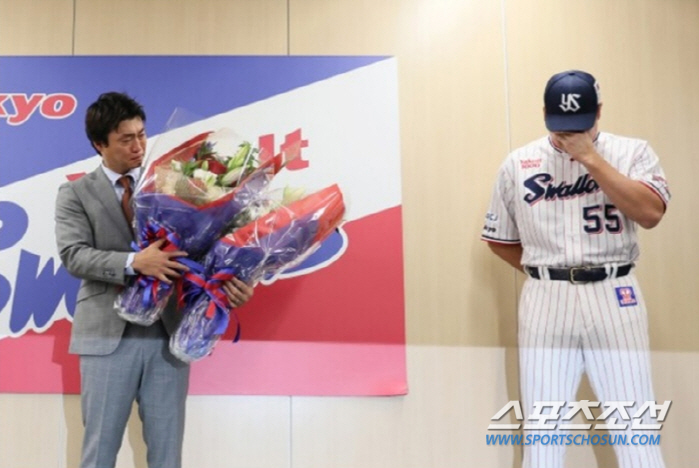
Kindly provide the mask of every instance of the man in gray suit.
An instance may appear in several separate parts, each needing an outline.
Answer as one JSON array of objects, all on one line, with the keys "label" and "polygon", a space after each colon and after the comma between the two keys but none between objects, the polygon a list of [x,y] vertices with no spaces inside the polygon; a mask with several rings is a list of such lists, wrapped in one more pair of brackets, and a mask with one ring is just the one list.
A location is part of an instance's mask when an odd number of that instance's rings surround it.
[{"label": "man in gray suit", "polygon": [[[134,253],[130,246],[135,236],[120,201],[125,191],[129,191],[139,178],[146,145],[145,114],[140,104],[123,93],[104,93],[87,110],[85,123],[88,139],[102,157],[102,164],[90,174],[60,187],[56,204],[56,237],[60,258],[68,271],[82,280],[73,321],[70,352],[80,355],[81,403],[85,433],[83,442],[81,468],[113,468],[133,402],[137,401],[142,422],[149,468],[180,468],[189,366],[173,357],[168,349],[169,334],[175,331],[180,317],[173,300],[156,323],[148,327],[131,324],[119,318],[114,308],[115,297],[133,275],[141,274],[155,277],[167,283],[179,277],[186,267],[175,260],[187,253],[179,251],[169,252],[161,250],[162,240]],[[231,306],[239,307],[249,300],[254,290],[235,278],[223,287]]]}]

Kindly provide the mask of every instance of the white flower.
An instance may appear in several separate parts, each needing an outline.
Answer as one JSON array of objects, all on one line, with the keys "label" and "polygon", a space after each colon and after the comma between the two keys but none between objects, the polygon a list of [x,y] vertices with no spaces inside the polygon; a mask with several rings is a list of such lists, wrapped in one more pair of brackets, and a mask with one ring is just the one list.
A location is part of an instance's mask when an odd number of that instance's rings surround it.
[{"label": "white flower", "polygon": [[216,131],[207,136],[207,141],[213,144],[214,156],[220,161],[224,163],[233,155],[235,154],[239,146],[244,140],[232,130],[228,128],[223,128]]},{"label": "white flower", "polygon": [[171,164],[172,169],[178,172],[182,172],[182,162],[178,160],[173,160],[172,159]]},{"label": "white flower", "polygon": [[221,184],[224,186],[231,186],[235,183],[237,183],[244,169],[243,167],[239,167],[241,168],[231,170],[224,175],[221,180]]},{"label": "white flower", "polygon": [[217,180],[217,175],[209,171],[201,169],[195,169],[193,173],[193,178],[201,180],[209,187],[213,187]]}]

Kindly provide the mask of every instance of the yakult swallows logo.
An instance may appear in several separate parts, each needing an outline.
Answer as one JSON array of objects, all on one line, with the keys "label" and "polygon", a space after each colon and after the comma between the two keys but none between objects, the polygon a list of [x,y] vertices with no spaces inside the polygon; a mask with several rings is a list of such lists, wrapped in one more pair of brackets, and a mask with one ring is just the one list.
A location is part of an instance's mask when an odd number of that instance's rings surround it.
[{"label": "yakult swallows logo", "polygon": [[582,95],[578,94],[568,93],[570,94],[561,94],[561,104],[558,106],[565,112],[576,112],[581,108],[577,100]]},{"label": "yakult swallows logo", "polygon": [[529,192],[524,197],[524,201],[532,205],[542,200],[549,201],[572,198],[583,195],[594,193],[601,189],[595,180],[591,178],[589,174],[585,174],[581,176],[573,183],[569,184],[564,181],[556,185],[553,176],[547,173],[539,173],[530,177],[524,181],[524,185]]},{"label": "yakult swallows logo", "polygon": [[73,114],[77,107],[77,100],[74,95],[67,93],[55,93],[51,94],[41,93],[34,93],[30,95],[23,93],[0,93],[0,119],[5,119],[6,123],[13,126],[21,125],[28,121],[30,117],[38,111],[41,116],[48,119],[61,119],[66,118]]}]

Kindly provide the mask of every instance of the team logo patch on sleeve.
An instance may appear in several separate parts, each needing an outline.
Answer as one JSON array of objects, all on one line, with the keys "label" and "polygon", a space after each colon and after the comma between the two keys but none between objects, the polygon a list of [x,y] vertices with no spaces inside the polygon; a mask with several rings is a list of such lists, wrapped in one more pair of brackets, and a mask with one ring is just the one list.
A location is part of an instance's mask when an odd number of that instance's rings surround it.
[{"label": "team logo patch on sleeve", "polygon": [[633,287],[629,286],[624,286],[615,288],[616,293],[618,301],[620,307],[634,306],[638,304]]}]

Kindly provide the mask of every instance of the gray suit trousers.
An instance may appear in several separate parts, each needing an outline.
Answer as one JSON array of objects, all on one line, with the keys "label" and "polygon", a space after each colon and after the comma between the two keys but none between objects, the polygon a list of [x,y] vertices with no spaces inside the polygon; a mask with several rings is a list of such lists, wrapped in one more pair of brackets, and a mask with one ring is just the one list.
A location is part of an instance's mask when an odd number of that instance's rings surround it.
[{"label": "gray suit trousers", "polygon": [[123,336],[115,352],[105,355],[80,355],[80,363],[83,422],[85,427],[81,468],[114,468],[133,402],[138,402],[139,415],[143,423],[143,434],[147,449],[148,468],[180,468],[185,416],[185,406],[189,377],[189,366],[173,357],[168,349],[168,336],[160,320],[149,327],[127,324]]}]

